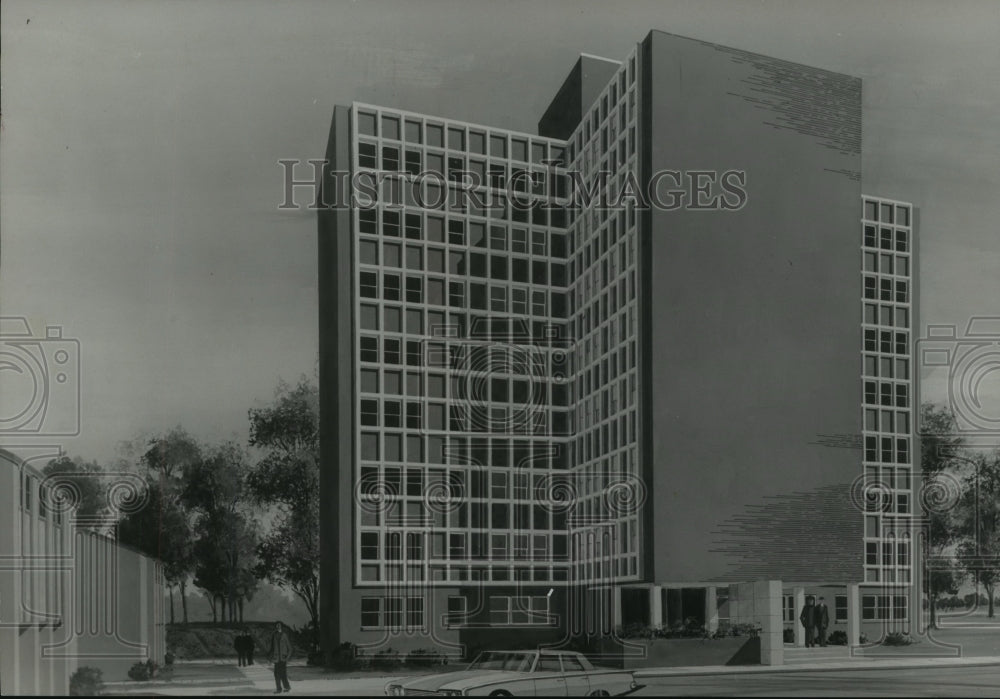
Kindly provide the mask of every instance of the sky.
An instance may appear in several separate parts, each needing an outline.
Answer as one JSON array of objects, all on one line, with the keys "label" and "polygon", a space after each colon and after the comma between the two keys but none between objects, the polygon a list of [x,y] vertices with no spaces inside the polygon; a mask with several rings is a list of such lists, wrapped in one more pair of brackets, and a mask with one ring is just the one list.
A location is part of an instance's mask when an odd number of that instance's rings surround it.
[{"label": "sky", "polygon": [[[323,158],[334,105],[362,101],[530,132],[581,51],[621,60],[653,28],[861,77],[864,82],[863,188],[866,193],[914,202],[920,210],[920,322],[964,326],[972,315],[1000,315],[1000,242],[994,213],[1000,182],[1000,3],[865,0],[857,2],[720,1],[596,2],[585,0],[538,2],[332,2],[232,0],[5,1],[2,5],[0,48],[0,315],[27,318],[33,335],[45,337],[45,326],[61,326],[63,339],[79,341],[79,369],[67,381],[80,384],[80,435],[58,441],[67,452],[103,462],[115,458],[121,442],[181,425],[203,440],[247,439],[247,409],[269,402],[278,383],[314,373],[317,357],[317,276],[315,212],[278,210],[284,190],[280,159]],[[7,419],[21,408],[23,384],[0,375],[0,418]],[[921,377],[925,399],[948,401],[947,370],[937,368]],[[1000,372],[991,373],[980,388],[987,410],[1000,417]],[[28,438],[7,433],[0,444],[14,447]]]}]

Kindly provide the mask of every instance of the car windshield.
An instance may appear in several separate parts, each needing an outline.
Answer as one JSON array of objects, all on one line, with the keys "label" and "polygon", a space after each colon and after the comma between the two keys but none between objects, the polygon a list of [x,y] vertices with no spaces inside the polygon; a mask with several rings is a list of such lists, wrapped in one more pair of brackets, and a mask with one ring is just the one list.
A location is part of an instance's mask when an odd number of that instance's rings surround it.
[{"label": "car windshield", "polygon": [[469,667],[470,670],[501,670],[519,672],[529,672],[534,658],[534,653],[518,652],[500,652],[493,651],[481,653]]}]

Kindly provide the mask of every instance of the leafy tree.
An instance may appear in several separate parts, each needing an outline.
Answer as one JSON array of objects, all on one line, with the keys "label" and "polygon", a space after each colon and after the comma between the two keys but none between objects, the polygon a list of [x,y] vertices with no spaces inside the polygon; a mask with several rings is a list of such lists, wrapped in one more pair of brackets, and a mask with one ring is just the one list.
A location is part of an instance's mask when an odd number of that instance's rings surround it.
[{"label": "leafy tree", "polygon": [[257,561],[256,550],[259,537],[254,519],[250,516],[245,485],[246,455],[237,444],[230,442],[206,451],[200,460],[188,466],[185,472],[185,483],[181,499],[191,509],[197,512],[196,529],[199,533],[195,546],[197,562],[195,583],[213,597],[223,600],[223,619],[235,620],[237,610],[243,600],[253,593],[257,583],[253,573]]},{"label": "leafy tree", "polygon": [[[942,493],[950,493],[955,490],[956,474],[961,471],[964,461],[960,453],[964,443],[958,432],[954,416],[950,409],[925,402],[921,407],[920,425],[921,467],[925,488],[932,488],[936,480]],[[954,511],[951,507],[927,508],[925,513],[927,524],[925,545],[928,554],[923,557],[925,567],[924,571],[925,587],[929,602],[930,620],[931,627],[937,627],[936,609],[943,594],[956,595],[962,579],[962,570],[950,564],[941,566],[941,562],[950,558],[946,553],[949,547],[955,543]],[[933,558],[935,562],[934,567],[928,567],[928,563]]]},{"label": "leafy tree", "polygon": [[48,481],[49,489],[58,488],[62,484],[80,495],[75,514],[79,524],[83,526],[93,526],[107,519],[108,513],[106,490],[107,484],[104,469],[94,461],[89,462],[77,457],[62,456],[48,462],[42,471],[44,476],[53,478]]},{"label": "leafy tree", "polygon": [[170,623],[175,623],[173,593],[175,587],[180,587],[184,622],[188,621],[185,587],[194,565],[191,527],[188,516],[176,498],[169,493],[159,481],[148,479],[149,502],[143,509],[126,515],[117,525],[118,540],[162,561],[170,598]]},{"label": "leafy tree", "polygon": [[183,498],[187,471],[202,459],[202,447],[183,427],[177,426],[167,432],[149,437],[138,437],[130,446],[130,451],[138,451],[138,462],[145,473],[148,482],[157,484],[159,516],[164,517],[170,527],[158,541],[171,597],[171,619],[173,622],[173,587],[179,588],[183,622],[188,624],[187,586],[194,569],[193,546],[193,533],[194,515]]},{"label": "leafy tree", "polygon": [[988,601],[988,617],[993,618],[995,614],[995,593],[1000,577],[1000,452],[974,454],[969,460],[972,468],[965,476],[964,496],[956,513],[957,558],[963,569],[974,577],[984,587]]},{"label": "leafy tree", "polygon": [[280,381],[271,405],[250,410],[250,444],[260,456],[247,476],[247,485],[254,502],[271,508],[273,515],[271,526],[258,548],[259,562],[256,572],[274,584],[292,590],[303,602],[308,610],[314,631],[319,629],[319,467],[318,388],[303,376],[294,387]]}]

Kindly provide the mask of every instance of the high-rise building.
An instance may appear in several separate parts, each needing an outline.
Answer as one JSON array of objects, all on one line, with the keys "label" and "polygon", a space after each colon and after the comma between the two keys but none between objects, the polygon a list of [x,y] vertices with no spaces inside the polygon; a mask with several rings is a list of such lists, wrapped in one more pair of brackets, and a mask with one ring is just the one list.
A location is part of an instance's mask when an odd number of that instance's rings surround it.
[{"label": "high-rise building", "polygon": [[610,631],[627,623],[673,624],[693,618],[711,628],[726,621],[729,583],[781,579],[790,626],[803,595],[828,593],[835,629],[855,603],[866,621],[910,624],[914,582],[907,538],[913,507],[912,277],[915,273],[911,206],[861,195],[861,81],[856,78],[653,30],[622,63],[582,54],[539,123],[538,135],[363,103],[334,109],[319,222],[322,494],[322,619],[327,641],[381,647],[518,645]]}]

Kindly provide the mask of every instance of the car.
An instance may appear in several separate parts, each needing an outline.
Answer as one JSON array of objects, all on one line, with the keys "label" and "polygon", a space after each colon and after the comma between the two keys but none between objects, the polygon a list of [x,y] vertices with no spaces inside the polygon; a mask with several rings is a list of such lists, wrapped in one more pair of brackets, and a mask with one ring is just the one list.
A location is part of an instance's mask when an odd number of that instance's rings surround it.
[{"label": "car", "polygon": [[386,685],[385,692],[388,696],[554,696],[625,696],[641,688],[631,671],[595,668],[586,657],[579,653],[566,651],[523,650],[519,651],[484,651],[464,670],[394,680]]}]

